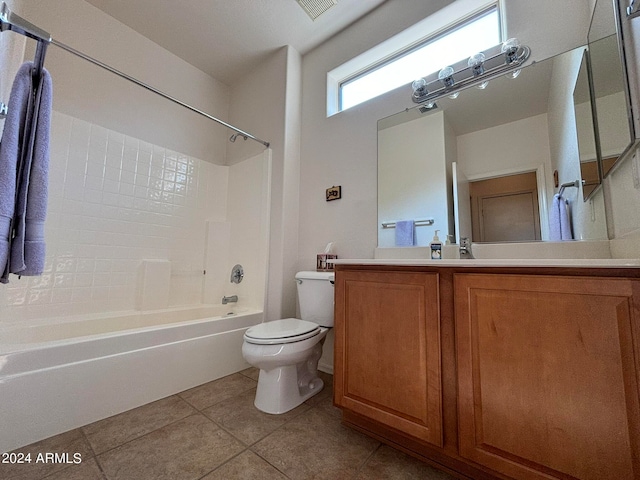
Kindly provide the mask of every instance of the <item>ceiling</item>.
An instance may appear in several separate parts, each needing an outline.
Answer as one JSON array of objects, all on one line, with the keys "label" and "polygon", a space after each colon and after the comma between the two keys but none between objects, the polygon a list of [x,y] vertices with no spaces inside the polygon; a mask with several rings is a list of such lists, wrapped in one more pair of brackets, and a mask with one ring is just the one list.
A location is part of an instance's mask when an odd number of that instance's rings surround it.
[{"label": "ceiling", "polygon": [[337,0],[337,4],[313,21],[295,0],[180,0],[85,0],[91,4],[223,83],[230,85],[238,78],[251,72],[253,65],[260,62],[282,46],[290,45],[303,55],[374,9],[387,0]]}]

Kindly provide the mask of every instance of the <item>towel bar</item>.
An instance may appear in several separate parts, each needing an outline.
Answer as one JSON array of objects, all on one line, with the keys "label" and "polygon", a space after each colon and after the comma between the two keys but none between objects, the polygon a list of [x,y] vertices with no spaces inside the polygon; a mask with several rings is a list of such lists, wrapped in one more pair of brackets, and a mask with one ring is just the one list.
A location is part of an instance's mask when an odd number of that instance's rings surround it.
[{"label": "towel bar", "polygon": [[[426,219],[422,220],[416,220],[414,223],[415,226],[429,226],[434,224],[435,223],[434,219]],[[396,223],[394,222],[382,222],[381,224],[383,229],[394,228],[396,227]]]},{"label": "towel bar", "polygon": [[571,182],[563,183],[560,187],[560,189],[558,195],[561,196],[562,196],[563,192],[564,192],[565,188],[569,187],[573,187],[578,188],[580,185],[580,181],[578,180],[573,181],[575,182]]}]

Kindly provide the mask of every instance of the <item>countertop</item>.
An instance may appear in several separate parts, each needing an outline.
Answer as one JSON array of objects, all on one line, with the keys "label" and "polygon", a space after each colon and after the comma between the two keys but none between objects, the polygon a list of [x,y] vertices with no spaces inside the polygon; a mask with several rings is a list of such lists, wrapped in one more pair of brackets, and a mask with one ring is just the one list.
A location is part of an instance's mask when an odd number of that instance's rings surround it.
[{"label": "countertop", "polygon": [[336,265],[387,265],[410,266],[453,267],[558,267],[589,268],[640,268],[640,259],[444,259],[440,260],[422,259],[337,259],[332,262]]}]

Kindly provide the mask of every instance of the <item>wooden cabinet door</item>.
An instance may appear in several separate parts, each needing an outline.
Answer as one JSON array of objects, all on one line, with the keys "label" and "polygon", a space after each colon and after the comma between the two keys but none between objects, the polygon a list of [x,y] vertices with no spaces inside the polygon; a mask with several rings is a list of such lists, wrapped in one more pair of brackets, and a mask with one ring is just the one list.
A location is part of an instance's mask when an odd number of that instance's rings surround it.
[{"label": "wooden cabinet door", "polygon": [[334,401],[340,406],[437,446],[442,446],[442,424],[438,274],[428,274],[355,271],[337,271],[336,279]]},{"label": "wooden cabinet door", "polygon": [[537,479],[630,480],[640,478],[640,417],[638,379],[640,352],[640,309],[638,281],[611,278],[557,277],[521,275],[456,274],[454,284],[458,377],[459,441],[460,455],[516,479]]}]

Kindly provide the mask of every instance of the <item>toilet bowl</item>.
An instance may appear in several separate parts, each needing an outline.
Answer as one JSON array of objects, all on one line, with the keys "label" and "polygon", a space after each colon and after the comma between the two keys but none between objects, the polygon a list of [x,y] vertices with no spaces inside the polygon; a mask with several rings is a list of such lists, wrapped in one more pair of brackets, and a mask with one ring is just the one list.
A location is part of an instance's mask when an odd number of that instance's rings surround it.
[{"label": "toilet bowl", "polygon": [[322,353],[322,347],[328,331],[333,325],[333,274],[325,272],[300,272],[296,275],[300,305],[301,319],[291,318],[269,321],[249,328],[245,334],[242,349],[243,356],[248,363],[260,370],[254,405],[261,411],[272,414],[281,414],[293,409],[321,391],[324,384],[318,376],[317,366]]}]

